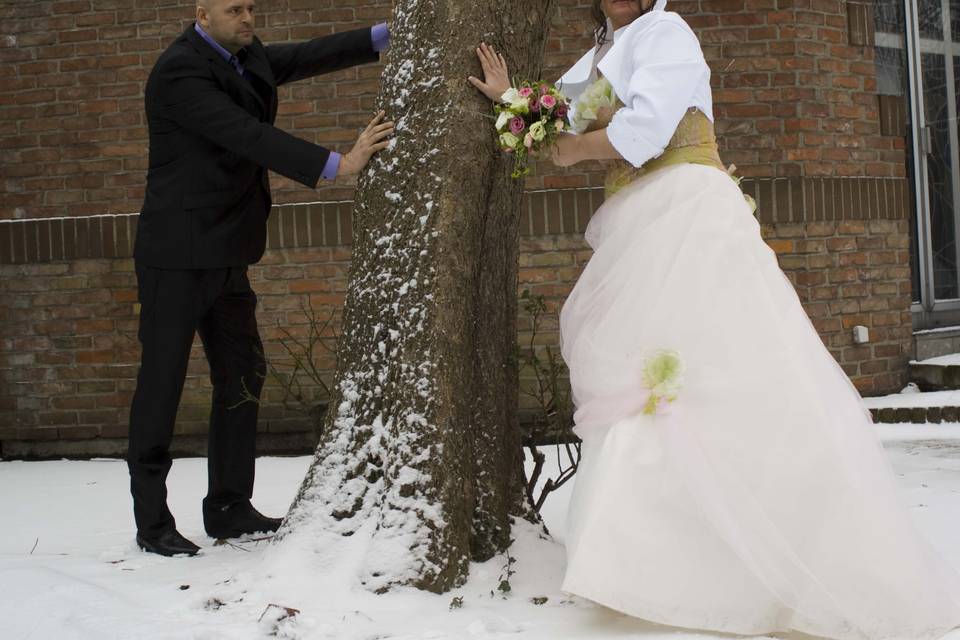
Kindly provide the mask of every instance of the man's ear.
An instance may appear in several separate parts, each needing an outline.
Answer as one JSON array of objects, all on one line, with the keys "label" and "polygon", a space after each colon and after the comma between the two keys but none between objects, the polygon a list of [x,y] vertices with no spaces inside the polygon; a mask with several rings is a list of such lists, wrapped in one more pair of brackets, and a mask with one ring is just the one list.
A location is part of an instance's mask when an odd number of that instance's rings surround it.
[{"label": "man's ear", "polygon": [[208,23],[208,18],[207,11],[203,6],[198,5],[196,11],[196,23],[200,24],[201,28],[205,28]]}]

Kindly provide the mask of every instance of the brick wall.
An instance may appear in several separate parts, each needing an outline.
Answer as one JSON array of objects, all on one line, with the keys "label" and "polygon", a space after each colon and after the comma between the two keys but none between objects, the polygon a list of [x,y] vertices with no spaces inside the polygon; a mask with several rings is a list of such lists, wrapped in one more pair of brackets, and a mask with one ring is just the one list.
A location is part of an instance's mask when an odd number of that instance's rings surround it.
[{"label": "brick wall", "polygon": [[[910,273],[906,221],[880,219],[838,222],[819,222],[808,224],[783,223],[762,226],[763,235],[778,255],[781,266],[789,277],[814,325],[831,352],[858,389],[865,395],[890,393],[901,389],[907,382],[906,366],[912,349],[910,306]],[[861,345],[853,344],[852,328],[858,325],[869,327],[871,342]]]},{"label": "brick wall", "polygon": [[[124,449],[128,415],[138,363],[136,283],[131,256],[136,215],[103,216],[0,224],[0,243],[13,235],[18,246],[33,245],[29,261],[25,250],[14,252],[23,259],[0,266],[0,451],[8,456],[91,454],[121,454]],[[250,269],[251,283],[259,298],[258,319],[268,358],[281,367],[290,361],[282,341],[306,340],[310,314],[319,320],[333,318],[331,329],[335,334],[347,284],[352,234],[350,219],[351,202],[275,206],[268,227],[268,250],[262,261]],[[523,204],[520,288],[545,297],[550,311],[537,336],[538,345],[557,345],[556,313],[590,255],[581,233],[603,195],[597,189],[529,193]],[[262,450],[302,451],[314,443],[313,423],[302,404],[290,398],[275,378],[269,378],[264,390],[260,424]],[[200,341],[195,339],[175,432],[177,452],[203,452],[211,389]],[[316,348],[314,362],[328,382],[336,362],[328,352]],[[519,341],[525,345],[530,339],[530,319],[521,315]],[[323,400],[323,392],[313,384],[304,388],[306,402]]]},{"label": "brick wall", "polygon": [[[0,258],[0,439],[5,455],[121,454],[138,359],[135,279],[130,257],[136,215],[0,223],[0,243],[14,239],[14,245],[34,247],[15,251],[14,262]],[[910,341],[908,258],[906,244],[905,197],[893,179],[874,179],[873,191],[847,195],[860,181],[845,179],[805,184],[810,191],[798,221],[790,221],[791,201],[776,194],[803,192],[788,179],[745,181],[744,189],[758,199],[761,227],[823,340],[857,386],[865,393],[887,392],[902,386]],[[260,300],[258,315],[268,357],[279,365],[289,360],[280,341],[288,333],[302,340],[309,329],[304,304],[309,304],[317,318],[338,317],[347,283],[352,234],[349,202],[277,206],[269,221],[267,255],[249,273]],[[591,254],[581,234],[603,196],[599,188],[529,191],[522,204],[519,288],[544,297],[548,311],[534,340],[539,348],[557,348],[557,312]],[[299,403],[285,400],[284,389],[272,378],[266,386],[260,428],[264,451],[304,450],[314,442],[313,424]],[[195,343],[177,424],[177,451],[202,452],[211,389],[199,341]],[[871,327],[871,343],[854,346],[849,334],[855,324]],[[333,374],[334,358],[318,348],[316,364],[328,380]],[[521,312],[518,343],[530,344],[532,319]],[[322,396],[314,385],[304,389],[307,400]],[[533,382],[528,372],[520,383],[529,389]]]},{"label": "brick wall", "polygon": [[904,176],[903,137],[881,136],[871,34],[866,38],[857,25],[869,3],[835,0],[674,0],[669,5],[685,16],[698,35],[713,72],[715,111],[724,160],[735,163],[746,176]]},{"label": "brick wall", "polygon": [[[142,202],[148,138],[142,104],[143,83],[160,52],[192,22],[196,0],[64,0],[0,3],[0,162],[3,166],[0,194],[0,219],[137,212]],[[348,150],[372,112],[382,65],[376,64],[346,70],[280,88],[278,126],[302,138],[340,151]],[[265,43],[297,41],[387,20],[391,2],[370,0],[343,2],[305,0],[265,0],[258,4],[257,32]],[[589,3],[582,0],[562,0],[553,23],[544,77],[555,77],[589,45]],[[272,173],[275,201],[281,203],[352,198],[354,179],[339,179],[312,191]],[[541,172],[530,186],[575,186],[599,182],[595,165],[552,177]]]},{"label": "brick wall", "polygon": [[[137,359],[134,283],[129,254],[143,189],[146,136],[142,111],[142,85],[156,56],[191,20],[193,0],[71,0],[0,3],[0,441],[5,453],[115,453],[121,451]],[[745,190],[756,198],[763,235],[774,249],[826,345],[864,394],[894,391],[903,383],[910,345],[909,198],[904,172],[904,130],[893,122],[882,127],[873,77],[869,3],[834,0],[671,0],[698,33],[712,70],[718,133],[723,159],[738,165]],[[343,179],[312,192],[273,176],[276,203],[320,202],[276,207],[269,224],[270,250],[250,274],[261,299],[260,319],[269,355],[280,359],[279,326],[301,335],[306,327],[299,300],[309,298],[319,313],[337,312],[345,288],[352,232],[349,211],[354,186]],[[600,200],[601,166],[592,163],[564,171],[542,163],[527,183],[521,250],[520,288],[545,296],[551,315],[544,319],[538,344],[556,345],[556,312],[590,254],[580,234]],[[372,108],[380,67],[375,65],[283,88],[278,125],[303,138],[343,150]],[[388,16],[388,1],[263,0],[258,32],[265,41],[295,40],[370,23]],[[589,1],[560,0],[547,45],[544,78],[556,78],[590,43]],[[274,450],[303,448],[312,439],[309,419],[281,402],[282,389],[268,384],[261,428]],[[209,385],[199,346],[193,356],[177,429],[182,450],[197,450],[204,437]],[[850,328],[860,323],[871,328],[871,344],[854,346]],[[521,343],[529,338],[529,318],[520,317]]]},{"label": "brick wall", "polygon": [[[129,411],[139,359],[135,278],[131,258],[79,260],[1,268],[4,335],[3,342],[0,369],[0,437],[5,455],[43,455],[49,453],[121,454],[124,449]],[[310,299],[319,317],[323,317],[341,301],[346,279],[336,276],[349,268],[349,247],[333,246],[271,251],[265,261],[251,270],[251,282],[260,299],[258,316],[268,358],[283,360],[280,344],[281,327],[289,329],[295,337],[301,334],[306,322],[300,304]],[[312,423],[296,401],[284,402],[284,391],[274,380],[264,390],[260,426],[265,450],[281,451],[301,450],[313,443]],[[211,388],[199,338],[194,345],[176,427],[178,451],[204,451]],[[304,292],[304,283],[323,276],[328,292]],[[332,373],[333,358],[320,353],[315,363],[327,373]],[[307,400],[317,392],[309,388]]]},{"label": "brick wall", "polygon": [[[147,139],[142,106],[142,86],[157,56],[192,20],[194,0],[68,0],[0,4],[0,161],[3,166],[0,219],[137,212],[142,201]],[[715,112],[723,157],[747,176],[904,176],[903,137],[881,135],[870,43],[850,44],[859,37],[851,18],[864,3],[839,0],[672,0],[670,8],[683,14],[696,31],[713,71]],[[381,65],[370,65],[282,87],[278,126],[308,140],[344,151],[373,107]],[[387,19],[390,3],[383,1],[264,0],[259,8],[258,33],[267,42],[298,40]],[[589,46],[592,27],[588,0],[559,0],[545,57],[544,78],[555,78]],[[352,181],[344,179],[311,191],[273,175],[277,203],[352,198]],[[600,185],[599,167],[592,163],[565,172],[544,164],[529,181],[530,188]]]}]

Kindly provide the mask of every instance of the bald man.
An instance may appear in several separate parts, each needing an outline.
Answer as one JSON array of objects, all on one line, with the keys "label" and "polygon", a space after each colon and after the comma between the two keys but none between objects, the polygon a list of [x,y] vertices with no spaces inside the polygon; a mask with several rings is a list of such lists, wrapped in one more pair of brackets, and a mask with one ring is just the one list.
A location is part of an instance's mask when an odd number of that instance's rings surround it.
[{"label": "bald man", "polygon": [[386,146],[393,129],[382,113],[373,118],[350,151],[342,155],[275,129],[278,85],[376,60],[390,37],[385,24],[323,37],[299,44],[263,45],[254,33],[255,3],[251,0],[201,0],[196,7],[196,21],[161,54],[148,79],[145,97],[150,145],[145,199],[140,214],[134,254],[140,306],[141,365],[131,408],[128,459],[138,544],[143,550],[164,555],[195,554],[200,548],[179,533],[167,504],[166,477],[171,466],[170,445],[194,335],[200,333],[213,386],[208,442],[208,489],[202,508],[205,530],[212,539],[275,531],[282,520],[261,515],[252,505],[258,403],[243,401],[245,390],[259,397],[265,368],[255,314],[257,300],[247,277],[247,267],[262,258],[271,203],[268,169],[313,188],[321,180],[359,172],[376,152]]}]

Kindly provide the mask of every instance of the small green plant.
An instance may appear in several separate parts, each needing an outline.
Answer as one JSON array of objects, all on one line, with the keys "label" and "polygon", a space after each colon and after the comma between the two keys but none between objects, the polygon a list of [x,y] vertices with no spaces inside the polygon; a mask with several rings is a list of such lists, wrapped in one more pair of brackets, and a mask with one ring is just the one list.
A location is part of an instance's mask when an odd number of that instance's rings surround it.
[{"label": "small green plant", "polygon": [[[497,591],[499,591],[504,600],[512,590],[510,579],[516,572],[512,567],[516,563],[516,559],[507,553],[507,560],[501,571],[498,581]],[[490,591],[491,597],[495,596],[494,591]]]}]

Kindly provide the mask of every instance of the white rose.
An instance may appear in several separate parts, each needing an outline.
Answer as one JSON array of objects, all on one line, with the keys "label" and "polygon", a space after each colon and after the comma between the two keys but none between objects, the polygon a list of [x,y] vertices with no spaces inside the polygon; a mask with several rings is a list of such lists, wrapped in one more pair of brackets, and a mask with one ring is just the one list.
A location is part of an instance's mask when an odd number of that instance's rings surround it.
[{"label": "white rose", "polygon": [[511,104],[518,101],[522,99],[519,94],[519,92],[516,88],[512,87],[503,93],[500,99],[502,103]]},{"label": "white rose", "polygon": [[528,99],[523,97],[516,88],[511,87],[501,95],[501,101],[509,105],[509,109],[515,114],[524,114],[529,112],[529,104]]},{"label": "white rose", "polygon": [[538,141],[542,141],[545,137],[546,131],[545,127],[542,121],[538,121],[531,125],[529,130],[534,140]]}]

